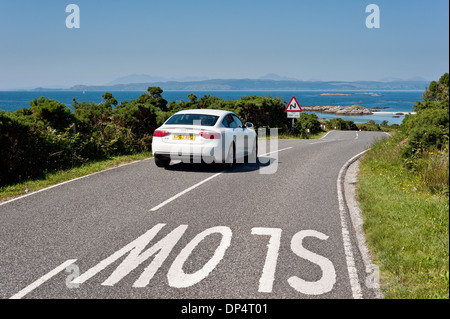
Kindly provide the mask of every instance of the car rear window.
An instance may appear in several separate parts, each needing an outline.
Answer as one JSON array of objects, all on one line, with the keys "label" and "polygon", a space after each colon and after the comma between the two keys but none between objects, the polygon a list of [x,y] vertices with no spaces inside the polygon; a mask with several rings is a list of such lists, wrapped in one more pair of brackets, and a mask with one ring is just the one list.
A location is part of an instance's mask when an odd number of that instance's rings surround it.
[{"label": "car rear window", "polygon": [[208,115],[200,114],[175,114],[164,124],[169,125],[199,125],[199,124],[203,126],[214,126],[217,121],[219,117],[219,116]]}]

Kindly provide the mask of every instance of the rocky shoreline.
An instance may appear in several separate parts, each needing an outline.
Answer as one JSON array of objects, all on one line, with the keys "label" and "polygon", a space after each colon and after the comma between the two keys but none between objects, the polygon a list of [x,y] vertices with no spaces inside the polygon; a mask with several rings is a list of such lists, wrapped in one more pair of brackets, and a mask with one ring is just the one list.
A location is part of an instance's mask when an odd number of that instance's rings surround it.
[{"label": "rocky shoreline", "polygon": [[321,93],[323,94],[319,94],[319,96],[349,96],[366,95],[376,97],[380,97],[384,96],[383,94],[379,93]]},{"label": "rocky shoreline", "polygon": [[323,113],[341,115],[371,115],[374,113],[369,109],[358,105],[355,105],[346,107],[342,106],[302,106],[302,110],[305,111]]}]

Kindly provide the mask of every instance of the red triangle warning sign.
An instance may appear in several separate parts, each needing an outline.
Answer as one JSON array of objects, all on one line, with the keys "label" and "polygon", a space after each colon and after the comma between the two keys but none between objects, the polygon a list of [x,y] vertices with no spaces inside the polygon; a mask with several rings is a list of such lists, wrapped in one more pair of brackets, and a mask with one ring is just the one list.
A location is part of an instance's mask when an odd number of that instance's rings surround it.
[{"label": "red triangle warning sign", "polygon": [[302,109],[299,104],[297,100],[294,95],[291,100],[287,106],[285,110],[285,112],[302,112]]}]

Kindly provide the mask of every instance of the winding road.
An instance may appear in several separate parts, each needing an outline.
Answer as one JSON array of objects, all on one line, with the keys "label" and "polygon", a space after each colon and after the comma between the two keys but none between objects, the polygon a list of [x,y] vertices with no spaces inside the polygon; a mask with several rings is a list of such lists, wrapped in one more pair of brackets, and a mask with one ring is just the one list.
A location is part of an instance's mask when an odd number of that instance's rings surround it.
[{"label": "winding road", "polygon": [[367,272],[353,233],[351,221],[340,200],[338,181],[341,170],[348,160],[367,149],[375,140],[387,137],[383,132],[332,131],[320,140],[278,140],[259,147],[261,164],[238,164],[232,171],[224,171],[221,166],[175,163],[166,169],[157,168],[152,159],[136,162],[74,180],[0,204],[0,298],[86,298],[207,299],[214,298],[251,299],[376,298],[375,291],[366,282]]}]

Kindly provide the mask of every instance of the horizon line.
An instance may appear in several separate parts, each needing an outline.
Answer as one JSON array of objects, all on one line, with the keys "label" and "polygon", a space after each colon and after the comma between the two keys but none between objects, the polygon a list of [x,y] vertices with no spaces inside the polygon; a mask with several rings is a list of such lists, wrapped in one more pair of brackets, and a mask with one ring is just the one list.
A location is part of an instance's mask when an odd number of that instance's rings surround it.
[{"label": "horizon line", "polygon": [[[198,83],[212,81],[222,81],[245,80],[260,81],[283,82],[293,82],[316,83],[357,83],[366,82],[385,83],[408,82],[424,82],[429,83],[436,80],[421,79],[423,80],[406,79],[380,80],[314,80],[282,79],[278,80],[274,79],[250,78],[210,78],[212,79],[198,80],[160,80],[145,82],[134,82],[111,84],[76,84],[64,86],[50,85],[16,88],[0,88],[0,91],[31,91],[47,89],[50,90],[70,90],[75,87],[79,86],[92,87],[114,87],[124,85],[156,84],[169,83]],[[208,91],[218,91],[213,89]]]}]

